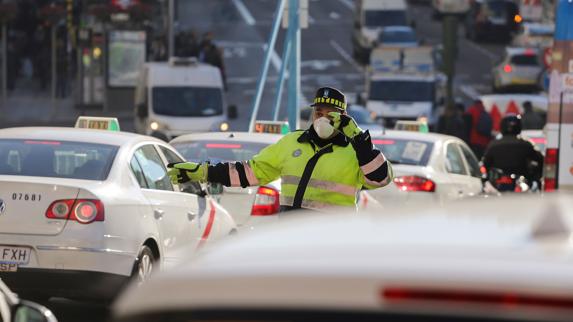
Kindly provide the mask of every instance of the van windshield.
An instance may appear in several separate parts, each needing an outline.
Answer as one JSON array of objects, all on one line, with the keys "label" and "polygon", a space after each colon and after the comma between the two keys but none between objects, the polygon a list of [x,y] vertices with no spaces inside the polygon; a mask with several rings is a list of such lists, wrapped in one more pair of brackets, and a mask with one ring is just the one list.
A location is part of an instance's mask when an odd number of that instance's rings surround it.
[{"label": "van windshield", "polygon": [[387,81],[372,81],[370,85],[371,86],[370,91],[369,100],[378,101],[414,102],[434,102],[434,83],[423,81],[402,81],[391,80]]},{"label": "van windshield", "polygon": [[369,10],[365,12],[365,27],[374,27],[397,26],[407,26],[406,12],[403,10]]},{"label": "van windshield", "polygon": [[153,112],[157,114],[169,116],[199,117],[206,116],[213,116],[223,114],[223,102],[221,88],[205,87],[155,87],[152,91]]}]

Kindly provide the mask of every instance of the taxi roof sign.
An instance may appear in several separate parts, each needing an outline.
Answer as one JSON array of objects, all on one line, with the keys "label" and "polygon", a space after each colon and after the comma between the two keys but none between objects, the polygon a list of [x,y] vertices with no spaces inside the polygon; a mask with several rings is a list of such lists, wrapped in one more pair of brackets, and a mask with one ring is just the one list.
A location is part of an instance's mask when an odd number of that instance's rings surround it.
[{"label": "taxi roof sign", "polygon": [[405,131],[418,132],[425,133],[429,133],[429,128],[427,123],[422,121],[414,121],[400,120],[396,122],[394,129],[396,130]]},{"label": "taxi roof sign", "polygon": [[281,134],[285,134],[289,133],[290,130],[288,122],[274,121],[265,121],[257,120],[255,123],[255,127],[254,131],[257,133],[262,133]]},{"label": "taxi roof sign", "polygon": [[74,127],[77,128],[96,129],[112,131],[120,131],[119,122],[117,118],[107,117],[100,117],[80,116],[77,120]]}]

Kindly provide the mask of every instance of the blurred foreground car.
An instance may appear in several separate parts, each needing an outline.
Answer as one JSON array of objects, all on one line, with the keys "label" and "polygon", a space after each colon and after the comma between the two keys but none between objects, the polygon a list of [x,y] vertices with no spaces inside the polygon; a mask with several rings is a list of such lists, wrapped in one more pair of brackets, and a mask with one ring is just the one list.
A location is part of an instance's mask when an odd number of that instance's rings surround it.
[{"label": "blurred foreground car", "polygon": [[153,270],[176,265],[199,247],[227,235],[235,229],[235,224],[226,211],[197,187],[196,194],[180,192],[179,187],[171,184],[165,164],[183,160],[174,149],[161,140],[130,133],[68,128],[12,128],[0,130],[0,264],[0,277],[15,291],[24,296],[29,294],[36,298],[59,297],[112,299],[131,277],[142,283],[148,279]]},{"label": "blurred foreground car", "polygon": [[[261,150],[269,145],[276,143],[283,136],[278,134],[239,132],[230,133],[202,133],[183,135],[170,142],[188,161],[199,162],[210,161],[212,165],[219,162],[240,161],[249,160]],[[280,206],[279,202],[280,192],[280,179],[264,186],[243,188],[239,187],[221,187],[221,193],[215,196],[225,209],[229,210],[238,226],[250,225],[267,220],[267,216],[278,213]]]},{"label": "blurred foreground car", "polygon": [[539,78],[543,68],[539,58],[539,50],[532,48],[523,48],[507,47],[503,59],[492,70],[493,81],[492,90],[496,93],[505,90],[535,91],[539,90]]},{"label": "blurred foreground car", "polygon": [[482,191],[481,174],[478,160],[473,152],[463,141],[456,137],[433,133],[423,133],[407,131],[372,132],[372,143],[383,152],[386,157],[392,164],[395,176],[394,183],[384,188],[369,191],[370,195],[384,206],[390,203],[417,202],[428,204],[435,203],[440,203],[444,204],[451,200],[479,195]]},{"label": "blurred foreground car", "polygon": [[187,265],[157,276],[139,289],[132,288],[120,297],[114,308],[115,321],[128,322],[173,321],[350,321],[481,322],[570,321],[573,314],[573,251],[570,240],[573,224],[572,197],[547,198],[502,198],[453,204],[445,209],[424,206],[407,212],[388,211],[382,215],[311,216],[306,213],[260,233],[240,236],[231,243],[221,244]]},{"label": "blurred foreground car", "polygon": [[36,303],[19,299],[16,294],[12,293],[0,278],[0,321],[7,322],[58,322],[50,310]]}]

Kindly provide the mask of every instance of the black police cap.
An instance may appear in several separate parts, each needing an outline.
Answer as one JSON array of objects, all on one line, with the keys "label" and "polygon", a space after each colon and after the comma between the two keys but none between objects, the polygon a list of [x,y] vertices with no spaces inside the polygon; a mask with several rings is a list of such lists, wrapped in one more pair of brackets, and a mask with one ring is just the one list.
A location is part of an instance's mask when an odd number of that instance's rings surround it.
[{"label": "black police cap", "polygon": [[317,90],[314,100],[313,104],[310,106],[330,106],[342,110],[346,110],[347,105],[345,96],[342,92],[337,89],[330,87],[322,87]]}]

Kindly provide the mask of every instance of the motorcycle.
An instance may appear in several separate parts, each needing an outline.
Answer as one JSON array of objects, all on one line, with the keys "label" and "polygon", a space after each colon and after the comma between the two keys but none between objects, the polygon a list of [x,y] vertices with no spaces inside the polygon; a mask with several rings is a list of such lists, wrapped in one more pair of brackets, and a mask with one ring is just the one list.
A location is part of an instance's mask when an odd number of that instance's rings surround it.
[{"label": "motorcycle", "polygon": [[539,191],[539,183],[535,181],[530,182],[525,176],[512,173],[507,173],[501,169],[497,168],[491,168],[487,170],[487,172],[482,178],[484,181],[484,187],[489,183],[496,191],[502,193],[509,192],[520,193],[535,192]]}]

